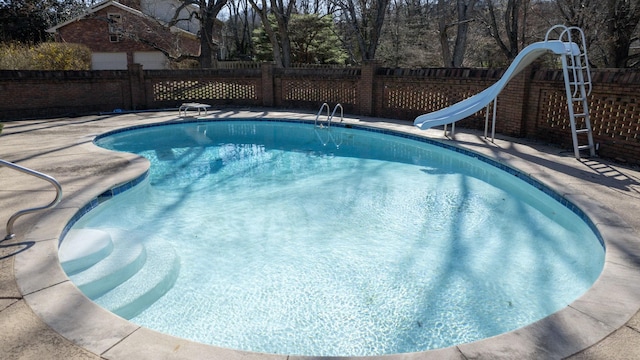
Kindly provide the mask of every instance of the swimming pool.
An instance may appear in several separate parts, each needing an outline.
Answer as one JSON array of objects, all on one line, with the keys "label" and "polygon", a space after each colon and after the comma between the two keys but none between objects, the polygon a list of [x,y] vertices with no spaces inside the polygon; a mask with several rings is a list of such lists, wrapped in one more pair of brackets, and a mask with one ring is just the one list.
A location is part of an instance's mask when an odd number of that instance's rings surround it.
[{"label": "swimming pool", "polygon": [[[485,161],[423,142],[369,131],[338,128],[320,130],[296,123],[230,121],[154,127],[101,138],[98,143],[109,148],[142,153],[153,162],[149,177],[134,190],[121,194],[89,213],[76,224],[75,229],[99,229],[109,233],[116,245],[128,243],[148,260],[160,255],[171,276],[158,286],[164,293],[151,307],[127,307],[124,315],[139,324],[179,336],[222,346],[264,352],[322,355],[368,355],[426,350],[484,338],[520,327],[560,309],[582,294],[593,282],[602,268],[604,249],[580,214],[549,198],[550,190],[541,191],[515,176],[502,172]],[[107,293],[93,299],[109,309],[112,304]],[[169,224],[164,218],[170,211],[180,220]],[[141,138],[154,139],[152,147],[140,142]],[[209,261],[191,268],[196,260],[204,258]],[[181,313],[164,316],[173,308]],[[204,295],[193,295],[200,289],[207,289]],[[130,225],[133,219],[142,220],[142,224]],[[187,190],[178,195],[173,189]]]}]

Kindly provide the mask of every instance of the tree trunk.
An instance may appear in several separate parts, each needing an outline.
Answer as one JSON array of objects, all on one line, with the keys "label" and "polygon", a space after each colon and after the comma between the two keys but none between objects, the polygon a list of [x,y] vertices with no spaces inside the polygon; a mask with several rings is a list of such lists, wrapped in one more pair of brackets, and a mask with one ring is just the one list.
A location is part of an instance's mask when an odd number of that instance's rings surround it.
[{"label": "tree trunk", "polygon": [[448,29],[446,13],[446,0],[438,0],[437,8],[439,16],[438,27],[439,40],[441,47],[442,51],[443,67],[449,67],[453,66],[453,63],[451,51],[449,43],[448,33]]},{"label": "tree trunk", "polygon": [[251,6],[260,17],[263,26],[272,46],[273,57],[274,65],[277,67],[282,67],[283,65],[280,46],[277,37],[270,24],[268,16],[268,9],[266,0],[261,0],[261,7],[256,4],[255,0],[248,0]]},{"label": "tree trunk", "polygon": [[508,60],[512,60],[518,55],[519,51],[518,41],[519,39],[519,16],[522,3],[521,0],[507,0],[507,4],[503,15],[504,29],[506,33],[507,40],[505,44],[501,36],[500,26],[497,20],[497,14],[498,10],[494,8],[493,0],[487,0],[489,15],[488,25],[491,31],[491,35],[495,39],[496,43],[502,51]]},{"label": "tree trunk", "polygon": [[[467,45],[467,40],[469,24],[472,20],[472,12],[476,4],[477,0],[471,0],[467,2],[466,0],[457,0],[456,7],[457,21],[453,24],[447,24],[446,8],[447,0],[439,0],[437,5],[439,16],[438,27],[439,39],[442,50],[443,65],[446,67],[461,67],[463,63]],[[453,50],[452,52],[449,39],[448,29],[453,26],[457,27]]]},{"label": "tree trunk", "polygon": [[386,13],[390,3],[390,0],[376,0],[376,4],[373,23],[373,26],[371,30],[370,39],[367,50],[367,58],[362,60],[374,60],[376,52],[378,47]]},{"label": "tree trunk", "polygon": [[277,34],[279,40],[282,57],[281,60],[282,66],[286,68],[291,66],[291,44],[289,36],[289,31],[288,27],[291,14],[295,4],[295,0],[289,0],[289,3],[285,6],[282,0],[271,0],[271,8],[275,16],[278,25]]},{"label": "tree trunk", "polygon": [[199,0],[200,16],[200,37],[201,53],[199,59],[201,69],[202,68],[211,68],[215,66],[217,62],[217,51],[218,45],[213,40],[213,34],[215,22],[217,16],[221,10],[226,4],[228,0]]},{"label": "tree trunk", "polygon": [[457,27],[457,32],[452,61],[452,65],[455,67],[462,67],[467,46],[467,39],[469,24],[472,20],[472,12],[475,6],[476,0],[472,0],[467,3],[465,0],[458,0],[457,3],[458,20]]},{"label": "tree trunk", "polygon": [[345,16],[345,20],[353,31],[361,54],[362,61],[374,60],[377,49],[378,48],[384,20],[390,0],[382,0],[360,1],[360,13],[352,0],[347,0],[345,4],[342,4]]},{"label": "tree trunk", "polygon": [[217,54],[214,52],[212,38],[211,40],[213,25],[213,20],[206,19],[205,17],[202,21],[200,41],[200,45],[201,51],[199,59],[200,67],[204,69],[213,67],[214,61],[213,57]]}]

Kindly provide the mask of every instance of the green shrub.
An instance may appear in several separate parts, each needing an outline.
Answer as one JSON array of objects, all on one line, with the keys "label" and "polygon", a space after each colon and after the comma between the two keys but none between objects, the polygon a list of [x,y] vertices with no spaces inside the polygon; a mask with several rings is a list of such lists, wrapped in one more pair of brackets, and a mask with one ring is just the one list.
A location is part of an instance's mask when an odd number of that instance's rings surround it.
[{"label": "green shrub", "polygon": [[90,69],[91,59],[91,52],[86,46],[78,44],[58,43],[43,43],[33,46],[16,43],[0,44],[0,69],[9,70],[86,70]]}]

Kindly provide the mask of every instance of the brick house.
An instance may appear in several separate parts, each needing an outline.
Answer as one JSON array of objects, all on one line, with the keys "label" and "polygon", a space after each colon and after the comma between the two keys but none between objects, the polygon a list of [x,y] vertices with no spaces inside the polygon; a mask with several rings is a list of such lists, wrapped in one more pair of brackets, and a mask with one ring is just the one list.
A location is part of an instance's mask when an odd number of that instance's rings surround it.
[{"label": "brick house", "polygon": [[170,27],[165,25],[170,21],[181,2],[177,0],[107,0],[92,6],[82,15],[48,29],[47,32],[52,33],[57,42],[78,43],[86,46],[92,51],[92,70],[122,70],[133,64],[141,64],[145,70],[169,68],[169,59],[183,55],[198,56],[200,52],[200,42],[198,38],[199,22],[195,18],[188,16],[188,11],[197,11],[197,8],[185,8],[179,17],[185,19]]}]

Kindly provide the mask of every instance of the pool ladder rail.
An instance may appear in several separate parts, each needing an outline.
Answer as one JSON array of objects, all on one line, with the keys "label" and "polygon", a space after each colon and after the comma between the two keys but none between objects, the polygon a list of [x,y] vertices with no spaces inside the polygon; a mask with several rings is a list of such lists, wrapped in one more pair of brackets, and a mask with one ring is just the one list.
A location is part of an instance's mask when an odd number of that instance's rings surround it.
[{"label": "pool ladder rail", "polygon": [[[340,110],[340,123],[342,123],[344,119],[344,111],[342,106],[340,103],[336,104],[331,113],[329,105],[325,101],[320,108],[316,116],[314,123],[314,131],[319,139],[323,146],[325,146],[331,142],[336,146],[336,149],[339,148],[342,143],[342,138],[336,139],[333,135],[331,131],[331,125],[334,118],[338,109]],[[326,109],[326,126],[324,126],[323,122],[319,120],[322,114],[324,109]],[[317,129],[326,130],[327,136],[325,141]]]},{"label": "pool ladder rail", "polygon": [[15,234],[13,231],[13,226],[16,220],[21,216],[31,213],[51,208],[57,205],[60,201],[62,197],[62,188],[59,182],[54,178],[50,176],[25,167],[0,159],[0,167],[4,166],[18,171],[38,178],[47,181],[53,185],[56,191],[56,197],[48,205],[21,210],[13,214],[9,219],[6,226],[6,232],[7,234],[3,240],[8,240],[14,238]]},{"label": "pool ladder rail", "polygon": [[314,122],[314,126],[317,127],[323,128],[322,121],[318,126],[319,119],[322,114],[322,110],[326,109],[326,119],[327,127],[330,127],[337,110],[340,109],[340,122],[342,123],[344,119],[344,113],[342,105],[340,103],[336,104],[332,112],[330,114],[330,109],[329,105],[325,101],[320,108],[317,114]]}]

